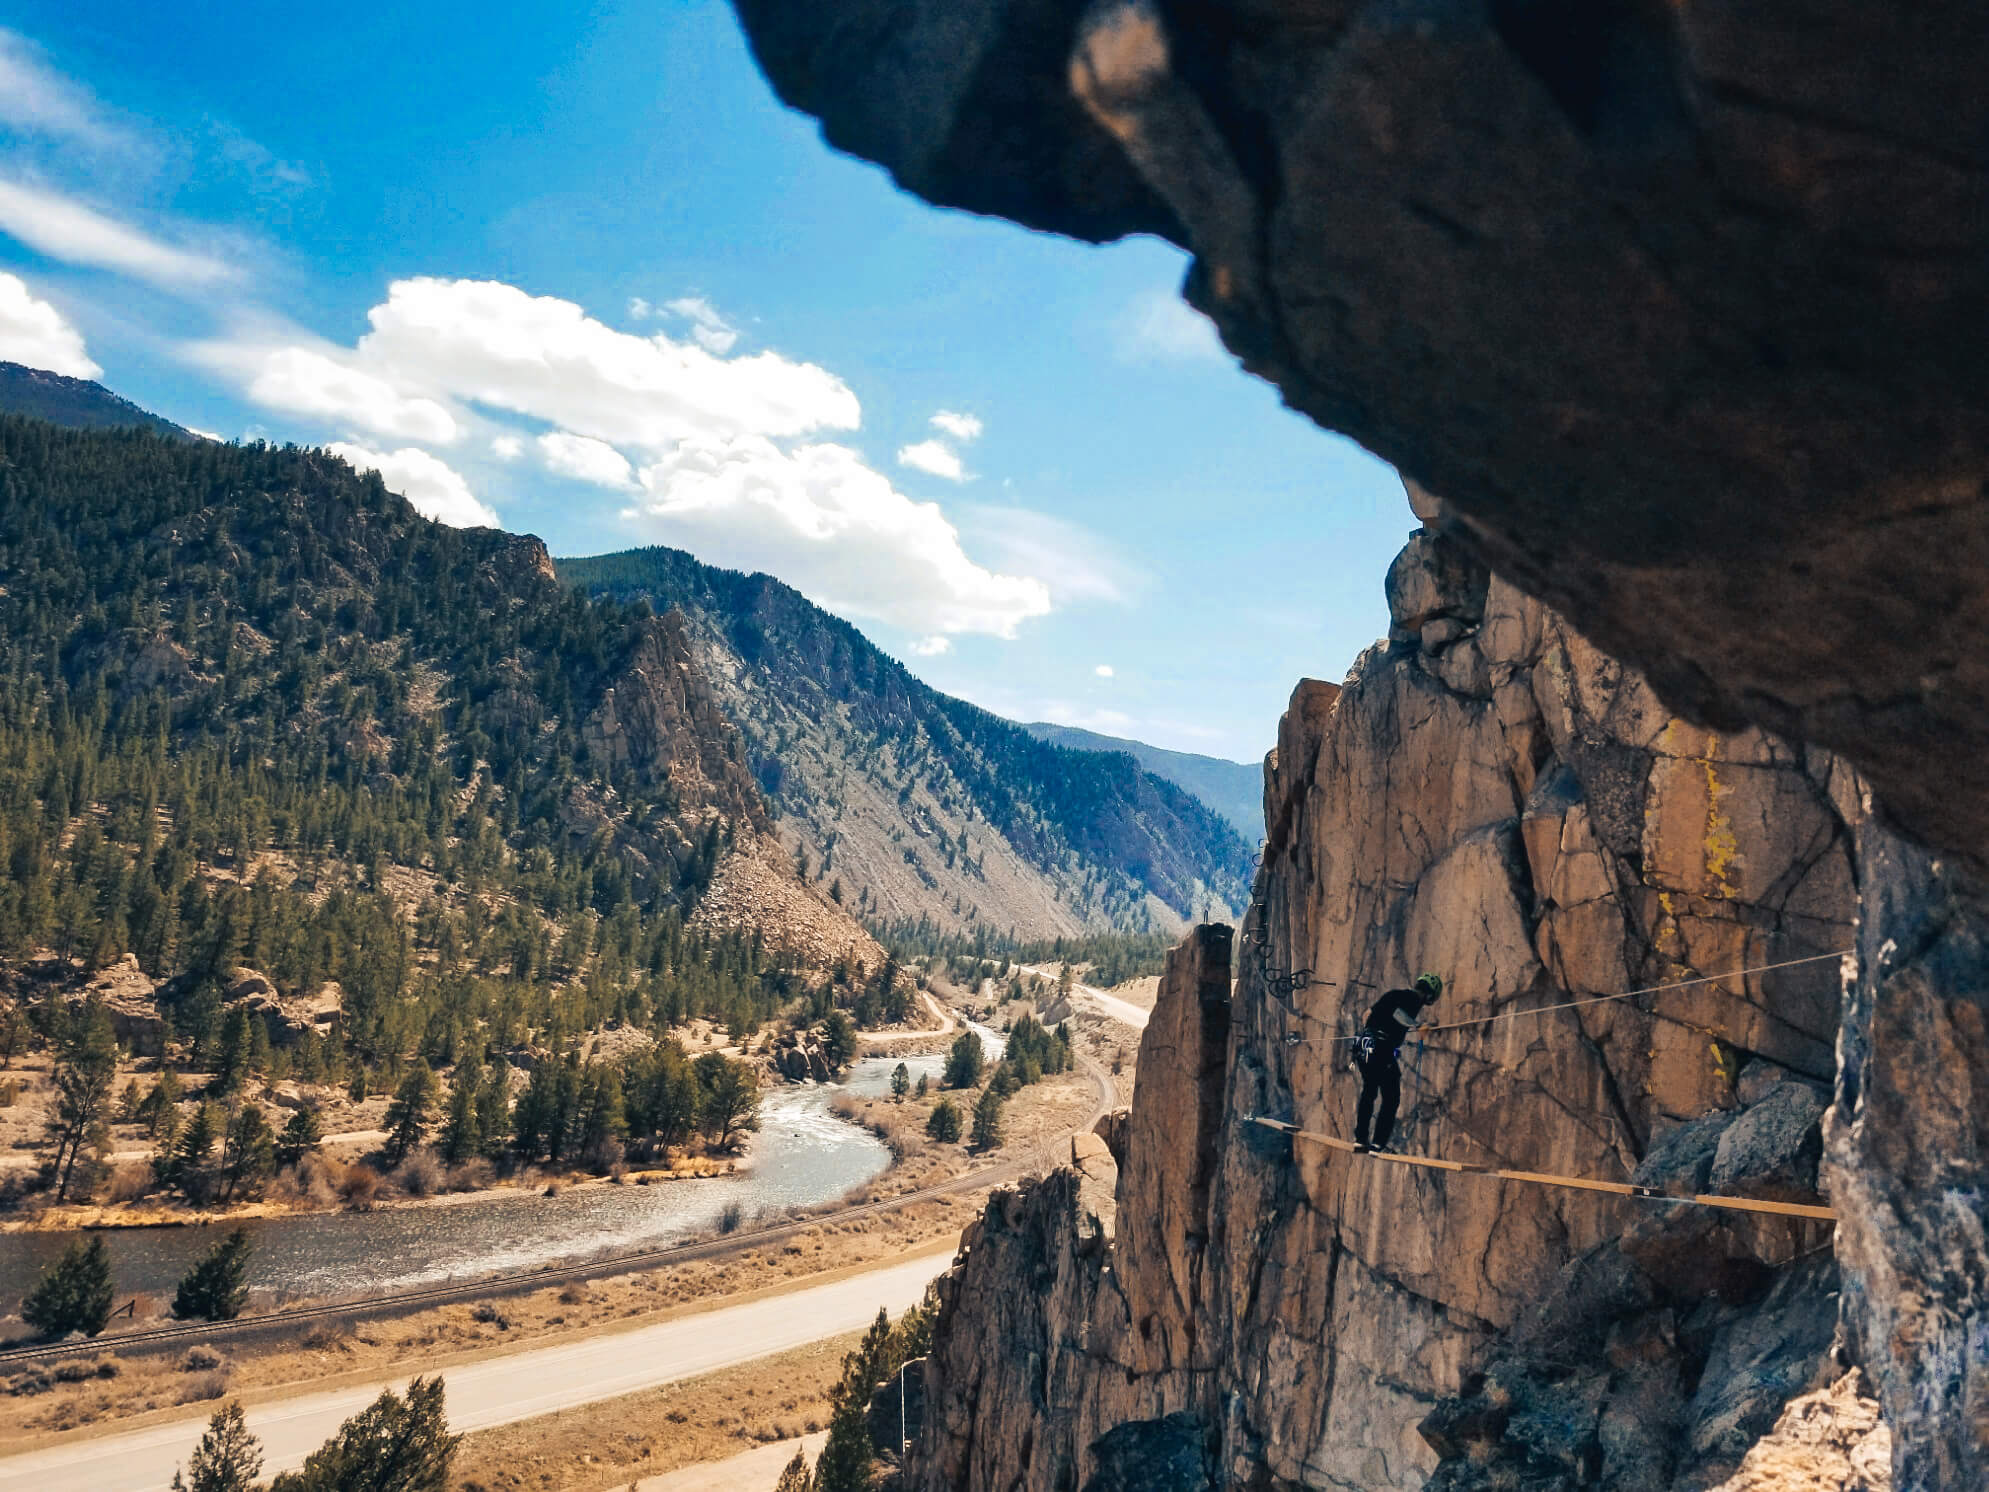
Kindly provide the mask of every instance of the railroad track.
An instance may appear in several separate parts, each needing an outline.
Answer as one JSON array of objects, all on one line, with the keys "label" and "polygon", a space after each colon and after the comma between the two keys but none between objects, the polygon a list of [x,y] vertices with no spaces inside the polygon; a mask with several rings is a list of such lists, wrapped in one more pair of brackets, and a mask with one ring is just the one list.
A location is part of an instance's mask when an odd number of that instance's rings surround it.
[{"label": "railroad track", "polygon": [[1093,1081],[1098,1099],[1088,1119],[1030,1153],[986,1170],[966,1173],[901,1196],[842,1207],[800,1219],[739,1230],[723,1237],[616,1254],[601,1258],[399,1292],[368,1299],[293,1307],[227,1322],[187,1322],[79,1341],[22,1345],[0,1349],[0,1368],[115,1353],[122,1355],[153,1353],[199,1343],[242,1342],[268,1336],[295,1334],[313,1323],[377,1318],[435,1306],[519,1295],[559,1284],[607,1278],[653,1268],[721,1257],[775,1244],[824,1224],[880,1216],[923,1203],[1014,1181],[1040,1165],[1060,1165],[1073,1134],[1092,1128],[1116,1103],[1116,1094],[1107,1072],[1088,1056],[1078,1057]]}]

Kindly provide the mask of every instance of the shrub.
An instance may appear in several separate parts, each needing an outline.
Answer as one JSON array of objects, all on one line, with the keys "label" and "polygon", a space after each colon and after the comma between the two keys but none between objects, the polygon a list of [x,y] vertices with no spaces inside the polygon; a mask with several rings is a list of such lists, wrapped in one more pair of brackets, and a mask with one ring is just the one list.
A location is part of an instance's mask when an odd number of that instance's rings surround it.
[{"label": "shrub", "polygon": [[369,1166],[358,1164],[348,1168],[340,1182],[339,1195],[346,1205],[356,1210],[365,1210],[371,1207],[377,1198],[381,1187],[381,1176]]},{"label": "shrub", "polygon": [[118,1165],[112,1173],[108,1189],[108,1199],[112,1204],[137,1200],[150,1192],[156,1184],[156,1175],[150,1161],[136,1161]]},{"label": "shrub", "polygon": [[196,1344],[188,1349],[181,1359],[180,1370],[184,1372],[210,1372],[225,1369],[227,1360],[218,1350],[203,1344]]},{"label": "shrub", "polygon": [[429,1149],[410,1152],[394,1174],[394,1182],[410,1197],[428,1197],[443,1189],[445,1171],[436,1156]]},{"label": "shrub", "polygon": [[507,1316],[494,1303],[482,1302],[472,1308],[472,1320],[478,1323],[494,1325],[501,1331],[510,1329],[511,1324]]},{"label": "shrub", "polygon": [[206,1402],[221,1398],[228,1392],[228,1375],[223,1370],[192,1375],[183,1382],[176,1397],[180,1404]]},{"label": "shrub", "polygon": [[721,1234],[728,1235],[738,1230],[744,1222],[744,1209],[741,1203],[734,1201],[726,1204],[719,1217],[717,1226]]},{"label": "shrub", "polygon": [[21,1314],[25,1322],[46,1337],[61,1337],[79,1331],[91,1337],[101,1332],[109,1320],[113,1291],[108,1252],[101,1237],[74,1241],[43,1275],[23,1304]]},{"label": "shrub", "polygon": [[172,1485],[174,1492],[257,1492],[256,1478],[262,1468],[263,1456],[259,1442],[248,1432],[240,1405],[232,1402],[214,1413],[204,1434],[194,1450],[184,1473],[176,1472]]}]

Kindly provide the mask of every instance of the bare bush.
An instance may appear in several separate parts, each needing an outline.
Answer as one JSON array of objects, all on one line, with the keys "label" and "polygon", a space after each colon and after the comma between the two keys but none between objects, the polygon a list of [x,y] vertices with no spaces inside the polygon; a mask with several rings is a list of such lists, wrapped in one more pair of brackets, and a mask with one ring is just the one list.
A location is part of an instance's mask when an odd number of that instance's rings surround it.
[{"label": "bare bush", "polygon": [[328,1210],[340,1201],[348,1169],[337,1161],[320,1153],[312,1152],[302,1156],[294,1167],[280,1174],[271,1184],[269,1193],[275,1200],[291,1202],[315,1209]]},{"label": "bare bush", "polygon": [[381,1190],[382,1180],[378,1172],[363,1164],[357,1164],[347,1169],[341,1181],[339,1192],[345,1205],[356,1210],[367,1210],[375,1203]]},{"label": "bare bush", "polygon": [[561,1303],[567,1305],[577,1305],[585,1303],[589,1298],[589,1294],[584,1283],[577,1281],[567,1283],[561,1290],[558,1297]]},{"label": "bare bush", "polygon": [[456,1166],[449,1171],[446,1184],[449,1191],[459,1192],[480,1190],[491,1186],[496,1176],[495,1168],[489,1160],[477,1156]]},{"label": "bare bush", "polygon": [[742,1225],[745,1219],[744,1208],[741,1203],[735,1201],[726,1204],[719,1217],[717,1224],[718,1231],[723,1235],[728,1235],[737,1231]]},{"label": "bare bush", "polygon": [[137,1161],[119,1164],[112,1173],[107,1188],[107,1200],[112,1203],[123,1203],[137,1200],[152,1191],[156,1184],[156,1176],[151,1161]]},{"label": "bare bush", "polygon": [[423,1198],[430,1197],[442,1189],[444,1182],[444,1168],[432,1151],[418,1149],[408,1155],[394,1174],[393,1178],[396,1185],[409,1196]]},{"label": "bare bush", "polygon": [[225,1357],[215,1348],[202,1344],[196,1344],[188,1349],[181,1359],[180,1370],[184,1372],[210,1372],[223,1369],[227,1366]]},{"label": "bare bush", "polygon": [[344,1350],[352,1335],[351,1322],[340,1320],[326,1320],[314,1323],[306,1330],[300,1340],[303,1347],[310,1351]]},{"label": "bare bush", "polygon": [[48,1392],[53,1388],[56,1380],[47,1368],[34,1367],[11,1376],[6,1382],[6,1392],[13,1396],[29,1397]]},{"label": "bare bush", "polygon": [[494,1304],[488,1302],[480,1302],[472,1308],[472,1319],[477,1323],[494,1325],[500,1330],[509,1330],[511,1325],[509,1318]]},{"label": "bare bush", "polygon": [[177,1397],[178,1404],[187,1404],[214,1400],[224,1397],[228,1390],[228,1373],[219,1371],[198,1374],[189,1378],[181,1385]]}]

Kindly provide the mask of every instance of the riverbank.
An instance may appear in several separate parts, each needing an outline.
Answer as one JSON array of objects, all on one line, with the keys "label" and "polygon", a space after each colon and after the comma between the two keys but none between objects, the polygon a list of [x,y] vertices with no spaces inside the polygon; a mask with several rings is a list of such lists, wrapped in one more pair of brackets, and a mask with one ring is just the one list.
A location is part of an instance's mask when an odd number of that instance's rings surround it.
[{"label": "riverbank", "polygon": [[[396,1371],[429,1371],[484,1356],[624,1329],[758,1295],[837,1279],[949,1241],[976,1216],[986,1187],[1015,1179],[1019,1166],[1049,1164],[1060,1158],[1053,1140],[974,1156],[955,1147],[932,1147],[913,1165],[889,1171],[851,1199],[859,1203],[910,1195],[918,1178],[960,1166],[965,1187],[864,1216],[835,1212],[792,1227],[786,1236],[716,1258],[661,1265],[601,1279],[470,1297],[400,1313],[311,1320],[288,1338],[193,1347],[158,1356],[118,1360],[110,1378],[89,1377],[78,1365],[66,1383],[45,1367],[21,1366],[4,1386],[21,1388],[0,1399],[0,1446],[10,1452],[68,1437],[172,1420],[208,1398],[245,1395],[260,1400]],[[1071,1131],[1086,1126],[1101,1104],[1096,1072],[1090,1081],[1065,1076],[1026,1088],[1010,1105],[1023,1129],[1031,1135],[1060,1123],[1065,1148]],[[99,1357],[115,1353],[116,1337],[105,1337]]]}]

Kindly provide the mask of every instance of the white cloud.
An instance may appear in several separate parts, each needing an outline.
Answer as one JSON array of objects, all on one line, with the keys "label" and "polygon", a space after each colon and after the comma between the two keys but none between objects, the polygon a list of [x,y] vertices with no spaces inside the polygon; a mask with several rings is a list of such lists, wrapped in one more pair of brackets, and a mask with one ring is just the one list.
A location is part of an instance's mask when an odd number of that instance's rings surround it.
[{"label": "white cloud", "polygon": [[965,481],[967,474],[959,456],[943,442],[936,440],[927,440],[900,448],[896,455],[899,463],[957,483]]},{"label": "white cloud", "polygon": [[1095,676],[1105,679],[1112,679],[1115,675],[1115,669],[1109,664],[1099,664],[1094,669]]},{"label": "white cloud", "polygon": [[665,309],[692,322],[692,334],[697,343],[708,351],[721,356],[729,353],[737,342],[739,334],[716,310],[709,301],[699,297],[683,297],[667,302]]},{"label": "white cloud", "polygon": [[977,416],[942,409],[931,416],[930,423],[943,433],[963,442],[973,442],[984,432],[984,424]]},{"label": "white cloud", "polygon": [[633,488],[636,484],[631,464],[618,450],[602,441],[559,431],[541,435],[536,442],[547,467],[556,473],[582,481],[617,489]]},{"label": "white cloud", "polygon": [[686,439],[640,474],[649,497],[633,512],[718,563],[768,570],[831,609],[929,634],[982,633],[1011,638],[1020,622],[1051,610],[1050,590],[1038,579],[994,572],[969,559],[954,528],[936,504],[914,502],[844,445],[817,442],[786,450],[765,437],[708,435]]},{"label": "white cloud", "polygon": [[508,463],[514,461],[522,454],[523,442],[519,435],[505,434],[492,439],[490,446],[493,455],[501,461]]},{"label": "white cloud", "polygon": [[346,443],[335,443],[325,448],[360,471],[378,471],[389,490],[401,493],[421,514],[443,524],[458,527],[500,527],[498,515],[474,496],[465,480],[443,461],[413,446],[385,453]]},{"label": "white cloud", "polygon": [[951,639],[943,635],[934,635],[914,640],[908,644],[908,651],[916,656],[929,657],[944,655],[950,652],[952,646]]},{"label": "white cloud", "polygon": [[87,355],[84,339],[53,305],[33,295],[24,281],[12,274],[0,273],[0,359],[79,378],[96,378],[103,369]]},{"label": "white cloud", "polygon": [[186,429],[192,434],[202,439],[217,443],[227,443],[225,437],[217,433],[206,431],[195,427],[187,426]]},{"label": "white cloud", "polygon": [[1212,322],[1169,290],[1157,289],[1139,295],[1120,318],[1117,330],[1118,351],[1123,360],[1138,363],[1180,364],[1229,361]]},{"label": "white cloud", "polygon": [[205,286],[235,277],[234,268],[208,255],[172,246],[60,194],[11,180],[0,179],[0,230],[41,253],[63,262],[114,270],[148,282],[174,288]]},{"label": "white cloud", "polygon": [[1111,541],[1077,524],[1023,507],[971,503],[960,510],[960,527],[973,547],[997,567],[1042,578],[1058,605],[1080,602],[1127,603],[1150,583],[1148,575],[1120,556]]},{"label": "white cloud", "polygon": [[654,308],[650,302],[641,297],[630,297],[627,306],[628,314],[633,319],[640,320],[647,319],[655,313]]},{"label": "white cloud", "polygon": [[0,124],[15,130],[66,140],[100,150],[125,150],[136,144],[132,136],[109,118],[100,103],[91,94],[48,66],[33,43],[16,33],[0,27]]},{"label": "white cloud", "polygon": [[525,414],[614,445],[659,452],[685,436],[726,432],[795,437],[824,429],[856,429],[861,406],[847,385],[824,369],[769,353],[724,359],[697,345],[615,331],[566,300],[535,296],[501,282],[420,278],[394,282],[386,302],[368,313],[373,329],[357,344],[358,361],[410,392],[453,397]]},{"label": "white cloud", "polygon": [[255,360],[255,372],[246,392],[252,400],[267,407],[326,416],[349,422],[375,434],[442,444],[452,443],[459,435],[456,419],[436,400],[403,395],[389,381],[332,356],[301,346],[272,348]]}]

